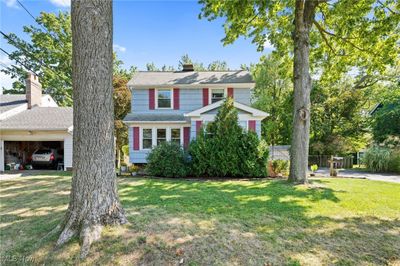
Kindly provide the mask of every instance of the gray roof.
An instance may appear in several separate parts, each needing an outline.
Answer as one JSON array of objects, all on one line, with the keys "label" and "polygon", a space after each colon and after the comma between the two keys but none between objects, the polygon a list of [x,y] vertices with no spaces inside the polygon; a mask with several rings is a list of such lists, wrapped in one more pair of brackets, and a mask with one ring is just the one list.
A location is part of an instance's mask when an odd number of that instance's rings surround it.
[{"label": "gray roof", "polygon": [[249,72],[250,71],[241,70],[237,71],[206,71],[202,72],[192,71],[161,72],[136,72],[132,79],[128,83],[129,86],[169,85],[183,85],[220,84],[243,83],[254,83],[254,82]]},{"label": "gray roof", "polygon": [[151,114],[145,113],[147,114],[141,113],[130,113],[128,114],[127,114],[123,121],[128,122],[141,122],[145,121],[160,122],[164,122],[178,121],[187,122],[188,118],[184,117],[183,114]]},{"label": "gray roof", "polygon": [[0,128],[6,130],[66,130],[73,125],[73,109],[70,107],[34,107],[34,108],[23,111],[4,120],[0,121]]},{"label": "gray roof", "polygon": [[26,96],[25,94],[19,94],[21,95],[15,94],[11,94],[9,95],[0,95],[0,113],[3,113],[8,111],[14,108],[24,104],[27,103]]}]

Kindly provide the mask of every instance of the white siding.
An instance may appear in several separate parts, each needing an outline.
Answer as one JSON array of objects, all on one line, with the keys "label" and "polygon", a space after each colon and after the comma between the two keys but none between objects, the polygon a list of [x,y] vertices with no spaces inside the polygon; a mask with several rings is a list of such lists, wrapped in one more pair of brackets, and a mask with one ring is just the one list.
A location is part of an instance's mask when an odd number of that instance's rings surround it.
[{"label": "white siding", "polygon": [[1,140],[0,138],[0,172],[4,171],[4,158],[5,160],[4,155],[5,151],[4,150],[4,140]]},{"label": "white siding", "polygon": [[73,139],[72,135],[70,135],[64,138],[64,170],[67,170],[67,168],[72,168],[73,149]]}]

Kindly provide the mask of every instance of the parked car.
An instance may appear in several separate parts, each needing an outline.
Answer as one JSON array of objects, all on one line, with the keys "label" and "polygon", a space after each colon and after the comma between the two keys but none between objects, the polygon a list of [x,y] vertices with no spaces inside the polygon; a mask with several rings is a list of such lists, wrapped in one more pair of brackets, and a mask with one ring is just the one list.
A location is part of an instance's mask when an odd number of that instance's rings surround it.
[{"label": "parked car", "polygon": [[58,163],[58,162],[62,161],[62,157],[59,152],[55,149],[38,149],[32,154],[32,158],[31,163],[33,167],[33,168],[46,167],[56,168]]}]

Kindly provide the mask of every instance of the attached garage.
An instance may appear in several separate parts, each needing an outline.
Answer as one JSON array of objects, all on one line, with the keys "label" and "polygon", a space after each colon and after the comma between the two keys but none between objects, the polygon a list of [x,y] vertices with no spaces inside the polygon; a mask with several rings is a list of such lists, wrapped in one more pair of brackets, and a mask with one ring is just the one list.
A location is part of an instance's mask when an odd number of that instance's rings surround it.
[{"label": "attached garage", "polygon": [[0,172],[7,168],[11,168],[17,164],[24,165],[30,164],[30,158],[35,151],[39,149],[46,149],[50,150],[54,157],[59,158],[62,164],[60,166],[67,170],[72,168],[72,143],[73,121],[73,109],[69,107],[59,107],[50,95],[42,95],[42,88],[37,77],[29,73],[26,83],[26,94],[0,95]]},{"label": "attached garage", "polygon": [[35,107],[37,108],[28,109],[4,120],[0,121],[1,126],[0,135],[0,171],[11,168],[17,164],[30,165],[30,158],[33,152],[39,149],[51,149],[56,151],[63,164],[64,171],[72,168],[72,108],[50,107]]},{"label": "attached garage", "polygon": [[[16,169],[20,168],[24,166],[31,166],[35,169],[44,168],[44,167],[48,168],[59,169],[64,168],[64,141],[4,141],[4,163],[7,169]],[[34,160],[32,158],[33,153],[37,154],[44,151],[50,151],[53,155],[53,163],[48,165],[44,164],[39,164]]]}]

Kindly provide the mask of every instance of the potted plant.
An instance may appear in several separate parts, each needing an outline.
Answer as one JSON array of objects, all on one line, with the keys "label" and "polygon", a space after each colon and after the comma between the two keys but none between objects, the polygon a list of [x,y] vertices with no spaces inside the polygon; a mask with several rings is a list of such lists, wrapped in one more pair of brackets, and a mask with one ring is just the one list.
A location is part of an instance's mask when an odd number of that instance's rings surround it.
[{"label": "potted plant", "polygon": [[132,176],[136,176],[139,169],[138,166],[137,166],[133,164],[129,166],[129,172],[130,172]]},{"label": "potted plant", "polygon": [[127,164],[123,162],[124,163],[121,163],[120,171],[122,172],[126,172],[127,170]]},{"label": "potted plant", "polygon": [[315,176],[315,173],[318,169],[318,165],[317,164],[313,164],[313,166],[312,164],[310,168],[312,172],[310,175],[312,176]]}]

